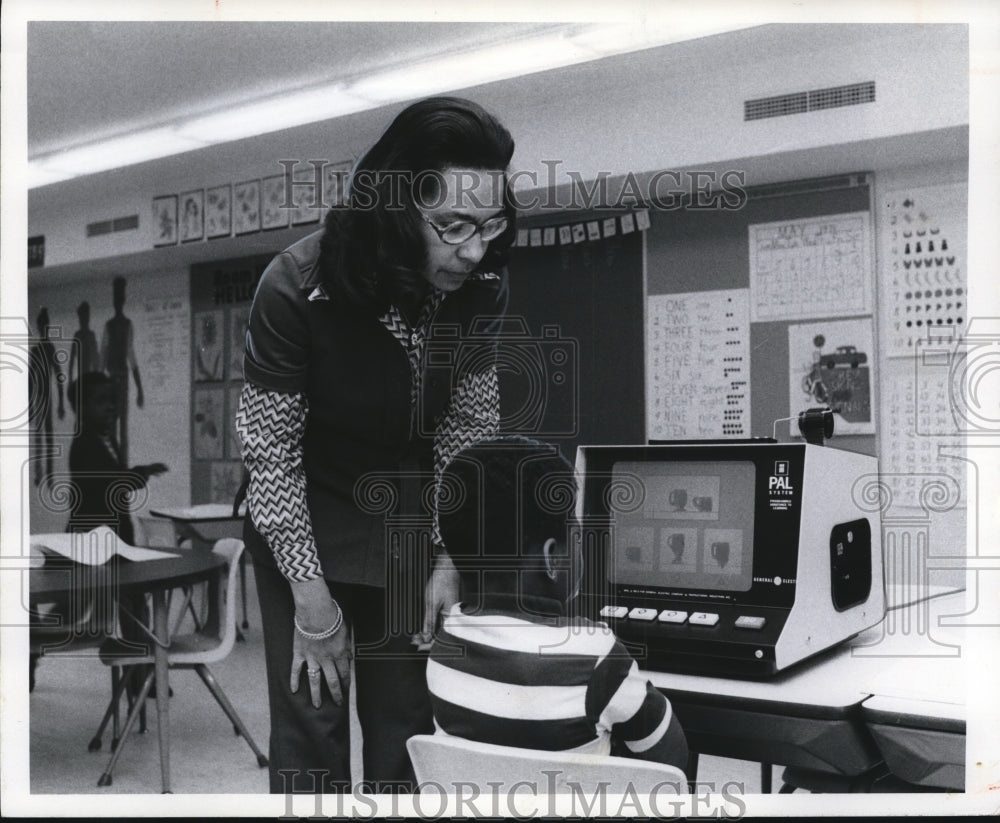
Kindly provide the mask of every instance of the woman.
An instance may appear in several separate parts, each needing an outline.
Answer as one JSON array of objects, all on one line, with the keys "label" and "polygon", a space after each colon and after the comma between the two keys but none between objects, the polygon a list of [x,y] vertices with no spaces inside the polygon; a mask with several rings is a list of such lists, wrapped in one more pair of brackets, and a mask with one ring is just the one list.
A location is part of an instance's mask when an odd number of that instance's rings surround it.
[{"label": "woman", "polygon": [[[496,332],[507,302],[505,258],[515,232],[515,214],[506,174],[515,144],[504,126],[477,105],[457,98],[434,98],[415,103],[400,113],[352,171],[346,207],[329,212],[323,229],[280,253],[262,275],[251,311],[244,363],[245,384],[236,421],[250,478],[246,543],[253,557],[264,626],[271,720],[270,760],[271,792],[344,790],[349,784],[348,693],[351,658],[355,657],[358,715],[363,730],[364,781],[381,789],[408,789],[414,780],[404,741],[433,729],[423,656],[414,652],[411,635],[398,632],[400,603],[417,578],[423,590],[423,614],[416,633],[428,641],[439,612],[458,600],[458,576],[440,545],[434,547],[433,572],[387,543],[386,512],[373,514],[373,499],[365,499],[366,480],[390,480],[400,501],[392,516],[419,513],[419,478],[435,477],[448,457],[468,442],[495,432],[500,418],[495,359]],[[428,373],[427,340],[439,328],[451,349],[435,344],[435,362],[456,367]]]}]

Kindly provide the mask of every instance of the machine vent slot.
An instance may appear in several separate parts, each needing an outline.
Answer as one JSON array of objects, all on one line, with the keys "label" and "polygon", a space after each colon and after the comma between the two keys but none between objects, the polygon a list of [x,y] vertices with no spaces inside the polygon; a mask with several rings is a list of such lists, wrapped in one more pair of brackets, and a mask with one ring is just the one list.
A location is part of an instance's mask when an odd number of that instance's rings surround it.
[{"label": "machine vent slot", "polygon": [[820,110],[875,102],[875,81],[867,81],[860,83],[832,87],[816,90],[798,92],[744,101],[744,121],[777,117]]}]

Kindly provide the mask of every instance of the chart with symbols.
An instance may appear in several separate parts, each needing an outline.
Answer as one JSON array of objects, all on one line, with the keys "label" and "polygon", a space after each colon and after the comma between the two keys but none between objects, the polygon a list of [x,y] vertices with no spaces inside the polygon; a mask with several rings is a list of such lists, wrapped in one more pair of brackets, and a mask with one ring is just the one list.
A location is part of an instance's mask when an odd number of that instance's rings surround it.
[{"label": "chart with symbols", "polygon": [[884,357],[913,355],[918,340],[961,337],[968,322],[968,302],[966,268],[967,230],[967,184],[963,182],[886,192],[883,197],[880,230],[880,318],[882,330],[881,350]]},{"label": "chart with symbols", "polygon": [[651,440],[741,438],[750,436],[750,396],[749,297],[746,288],[649,296],[647,302],[646,361],[647,413],[647,437]]}]

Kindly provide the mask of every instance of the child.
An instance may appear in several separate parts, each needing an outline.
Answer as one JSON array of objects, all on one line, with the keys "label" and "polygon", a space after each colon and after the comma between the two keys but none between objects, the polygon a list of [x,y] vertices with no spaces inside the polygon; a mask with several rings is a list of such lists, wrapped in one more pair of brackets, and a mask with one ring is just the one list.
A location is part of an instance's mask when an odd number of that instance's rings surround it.
[{"label": "child", "polygon": [[[69,386],[70,407],[78,414],[80,428],[71,445],[69,463],[72,487],[72,508],[66,530],[70,532],[86,532],[103,525],[113,530],[124,543],[135,543],[134,529],[128,507],[127,495],[145,486],[149,478],[167,471],[167,465],[156,463],[127,468],[122,461],[114,432],[117,419],[117,399],[111,378],[101,372],[87,372]],[[119,600],[122,607],[137,621],[148,623],[148,611],[144,598],[126,594]],[[121,637],[143,645],[147,640],[144,632],[129,619],[122,619]],[[79,610],[65,598],[52,602],[50,615],[69,615]],[[33,690],[39,653],[33,652],[29,658],[29,691]]]},{"label": "child", "polygon": [[73,383],[70,388],[70,404],[79,415],[80,429],[71,446],[69,460],[71,478],[76,494],[67,531],[88,531],[99,525],[108,525],[125,543],[134,544],[134,529],[123,495],[128,489],[137,490],[145,486],[149,478],[166,472],[168,467],[161,462],[127,468],[121,457],[121,450],[115,436],[118,409],[115,385],[110,377],[100,372],[90,372],[82,375],[78,383]]},{"label": "child", "polygon": [[488,743],[537,749],[623,755],[686,767],[688,753],[685,737],[666,697],[641,676],[636,663],[606,625],[566,615],[566,605],[578,593],[582,570],[580,545],[570,540],[576,487],[572,467],[555,447],[515,436],[476,443],[460,452],[442,473],[440,527],[444,544],[460,572],[463,599],[448,612],[429,653],[428,680],[436,726],[440,732]]}]

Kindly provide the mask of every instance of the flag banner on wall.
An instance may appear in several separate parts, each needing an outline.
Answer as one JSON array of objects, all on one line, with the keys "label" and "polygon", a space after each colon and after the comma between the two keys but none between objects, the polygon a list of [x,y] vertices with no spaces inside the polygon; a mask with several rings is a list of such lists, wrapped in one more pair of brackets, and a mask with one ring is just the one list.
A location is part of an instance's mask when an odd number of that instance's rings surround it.
[{"label": "flag banner on wall", "polygon": [[595,242],[622,234],[628,234],[637,230],[644,231],[650,227],[650,220],[648,208],[622,215],[572,224],[551,225],[518,230],[513,247],[531,247],[561,245],[571,245],[583,242]]}]

